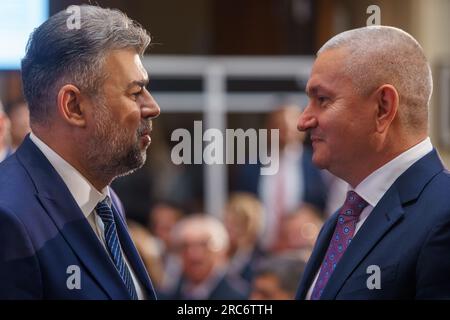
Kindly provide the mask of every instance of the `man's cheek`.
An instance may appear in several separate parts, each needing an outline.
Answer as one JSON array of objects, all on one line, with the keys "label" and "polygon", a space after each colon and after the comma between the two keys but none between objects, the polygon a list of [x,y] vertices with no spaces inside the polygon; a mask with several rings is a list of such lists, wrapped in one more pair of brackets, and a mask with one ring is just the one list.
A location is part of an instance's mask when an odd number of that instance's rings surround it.
[{"label": "man's cheek", "polygon": [[123,126],[126,126],[126,128],[136,130],[138,129],[141,119],[141,115],[139,111],[137,110],[136,110],[129,113],[125,116]]}]

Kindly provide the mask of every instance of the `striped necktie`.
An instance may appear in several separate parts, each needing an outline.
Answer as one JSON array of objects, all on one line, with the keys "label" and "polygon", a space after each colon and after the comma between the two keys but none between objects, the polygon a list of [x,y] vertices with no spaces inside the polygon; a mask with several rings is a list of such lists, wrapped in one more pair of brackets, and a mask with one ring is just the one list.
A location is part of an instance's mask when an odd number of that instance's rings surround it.
[{"label": "striped necktie", "polygon": [[128,291],[132,300],[138,300],[138,298],[134,284],[129,270],[126,264],[123,256],[117,231],[113,213],[111,208],[108,204],[106,199],[98,203],[95,209],[97,213],[100,217],[104,224],[104,235],[109,254],[114,263],[114,264]]}]

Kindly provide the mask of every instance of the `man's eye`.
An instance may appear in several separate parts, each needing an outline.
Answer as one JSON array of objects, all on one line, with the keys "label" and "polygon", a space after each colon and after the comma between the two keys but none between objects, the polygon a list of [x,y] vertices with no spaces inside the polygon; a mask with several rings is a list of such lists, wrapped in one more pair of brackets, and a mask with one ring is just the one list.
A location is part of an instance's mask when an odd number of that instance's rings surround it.
[{"label": "man's eye", "polygon": [[140,96],[142,92],[143,91],[139,91],[139,92],[132,93],[131,95],[136,98]]},{"label": "man's eye", "polygon": [[323,96],[319,96],[317,99],[320,104],[321,104],[327,101],[328,99],[328,98]]}]

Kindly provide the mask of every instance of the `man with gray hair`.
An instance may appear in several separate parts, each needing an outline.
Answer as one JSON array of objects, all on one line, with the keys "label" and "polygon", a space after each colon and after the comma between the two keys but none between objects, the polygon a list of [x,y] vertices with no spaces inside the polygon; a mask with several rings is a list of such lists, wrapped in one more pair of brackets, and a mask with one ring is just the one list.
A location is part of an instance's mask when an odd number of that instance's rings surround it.
[{"label": "man with gray hair", "polygon": [[428,136],[428,110],[432,89],[432,78],[429,64],[421,47],[413,37],[400,29],[384,26],[371,26],[348,31],[335,36],[319,50],[306,89],[310,101],[298,120],[298,130],[310,132],[313,146],[313,162],[349,183],[349,190],[344,204],[323,226],[297,292],[297,299],[421,299],[450,298],[450,205],[450,178]]},{"label": "man with gray hair", "polygon": [[210,215],[200,214],[193,214],[181,220],[174,228],[171,233],[172,241],[179,255],[181,262],[181,274],[176,285],[172,288],[161,293],[161,299],[181,300],[241,300],[247,298],[248,291],[248,287],[238,279],[227,277],[227,266],[229,262],[226,255],[229,244],[229,240],[227,232],[223,224],[217,219]]},{"label": "man with gray hair", "polygon": [[120,11],[84,5],[80,7],[80,29],[68,28],[68,19],[73,19],[65,10],[57,13],[35,30],[30,37],[22,64],[23,87],[30,111],[30,123],[32,131],[15,153],[0,165],[0,299],[156,299],[155,293],[145,268],[129,235],[120,201],[108,186],[115,177],[133,172],[144,164],[152,127],[151,120],[160,114],[159,107],[146,88],[148,75],[140,59],[151,40],[147,32]]}]

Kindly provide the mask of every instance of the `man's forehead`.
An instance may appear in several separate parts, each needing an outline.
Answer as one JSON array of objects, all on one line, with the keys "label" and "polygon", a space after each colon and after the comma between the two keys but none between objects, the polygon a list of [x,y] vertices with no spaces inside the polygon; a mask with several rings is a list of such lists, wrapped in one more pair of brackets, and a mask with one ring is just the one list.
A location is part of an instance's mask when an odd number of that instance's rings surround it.
[{"label": "man's forehead", "polygon": [[306,84],[305,92],[309,95],[315,95],[321,92],[330,92],[333,90],[326,84],[326,80],[318,77],[311,77],[308,81],[307,86]]},{"label": "man's forehead", "polygon": [[139,83],[141,82],[145,84],[148,82],[148,75],[146,70],[142,64],[140,57],[134,50],[130,49],[122,49],[118,50],[114,50],[109,53],[106,59],[106,67],[110,77],[115,78],[121,83],[127,87],[134,84],[133,82],[136,82],[136,85],[140,85]]},{"label": "man's forehead", "polygon": [[342,81],[346,78],[344,70],[344,60],[342,56],[339,56],[332,52],[325,51],[324,53],[320,54],[314,63],[310,76],[306,86],[306,93],[313,93],[319,91],[331,91],[336,82]]}]

